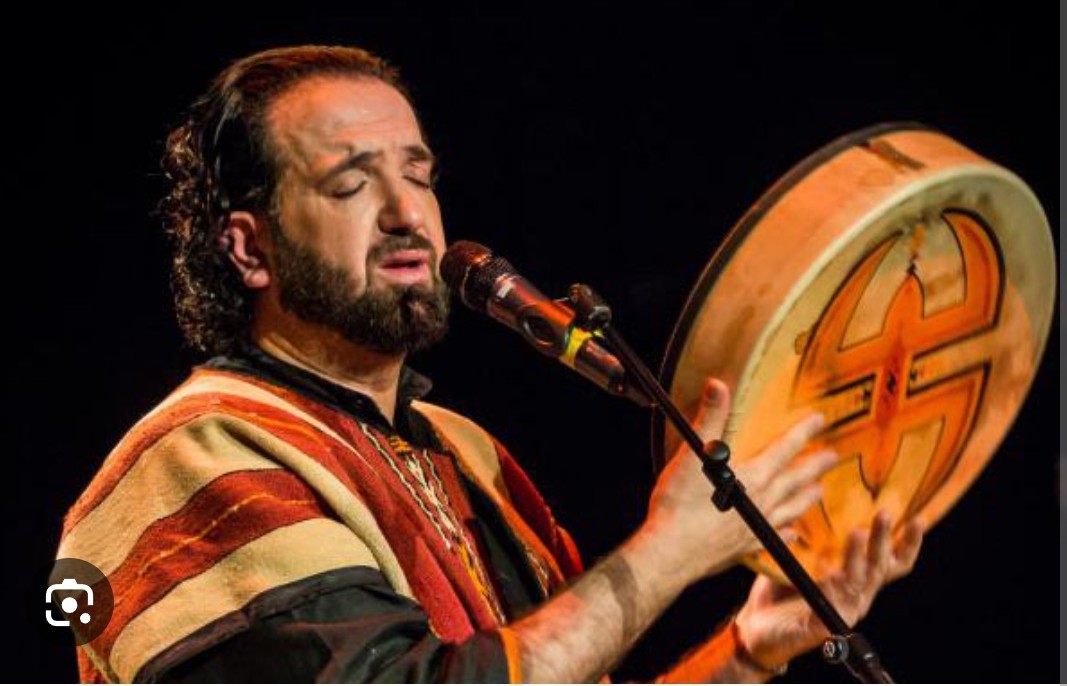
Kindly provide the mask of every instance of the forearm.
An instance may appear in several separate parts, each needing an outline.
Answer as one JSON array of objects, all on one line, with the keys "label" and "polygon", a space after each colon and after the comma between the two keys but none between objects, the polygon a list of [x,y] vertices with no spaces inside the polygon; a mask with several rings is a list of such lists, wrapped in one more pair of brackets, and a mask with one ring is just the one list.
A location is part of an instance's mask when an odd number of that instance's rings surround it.
[{"label": "forearm", "polygon": [[[685,447],[662,471],[650,500],[649,517],[642,529],[608,558],[538,610],[505,629],[505,639],[522,680],[530,682],[575,682],[596,680],[605,675],[655,619],[688,584],[715,571],[754,547],[751,534],[736,512],[719,513],[711,506],[712,489],[702,472],[701,460]],[[773,527],[787,523],[811,507],[820,496],[817,480],[838,461],[836,455],[823,451],[793,467],[787,467],[803,446],[823,428],[824,417],[810,414],[748,463],[746,482],[754,502],[764,508]],[[700,401],[693,427],[705,442],[721,436],[729,415],[729,390],[719,381],[709,381]],[[710,672],[726,674],[730,666],[723,662]]]},{"label": "forearm", "polygon": [[606,674],[626,653],[636,640],[692,580],[683,566],[672,560],[668,551],[674,546],[645,527],[570,587],[535,612],[508,627],[519,653],[522,679],[527,682],[558,682],[567,683],[596,681]]}]

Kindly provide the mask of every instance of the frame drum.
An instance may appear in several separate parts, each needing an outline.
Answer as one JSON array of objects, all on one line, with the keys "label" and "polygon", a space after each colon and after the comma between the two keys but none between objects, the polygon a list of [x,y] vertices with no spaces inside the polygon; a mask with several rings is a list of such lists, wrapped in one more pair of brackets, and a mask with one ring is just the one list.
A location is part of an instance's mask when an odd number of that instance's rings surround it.
[{"label": "frame drum", "polygon": [[[779,180],[741,219],[705,268],[673,333],[661,372],[662,382],[682,410],[692,414],[708,374],[722,378],[731,388],[734,403],[724,438],[731,447],[735,465],[751,457],[806,413],[820,411],[827,424],[809,451],[831,444],[841,460],[823,479],[824,498],[795,524],[800,539],[790,547],[816,578],[838,563],[850,530],[869,525],[878,509],[888,510],[896,524],[917,515],[929,529],[959,499],[993,455],[1014,420],[1033,381],[1049,333],[1055,294],[1055,253],[1047,219],[1035,195],[1021,179],[939,132],[917,124],[883,124],[845,136],[812,155]],[[658,472],[681,438],[657,416],[653,426],[654,463]],[[752,568],[783,578],[765,552],[747,561]]]}]

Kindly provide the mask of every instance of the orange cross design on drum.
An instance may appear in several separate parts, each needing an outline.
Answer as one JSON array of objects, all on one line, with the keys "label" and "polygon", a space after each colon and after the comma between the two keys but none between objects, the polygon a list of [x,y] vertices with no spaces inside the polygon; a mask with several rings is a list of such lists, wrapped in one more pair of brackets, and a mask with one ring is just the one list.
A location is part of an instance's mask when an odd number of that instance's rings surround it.
[{"label": "orange cross design on drum", "polygon": [[[861,261],[828,304],[806,345],[794,384],[793,402],[823,411],[831,422],[825,436],[842,457],[842,464],[825,477],[826,494],[820,510],[811,512],[800,525],[804,538],[810,541],[833,535],[834,523],[849,522],[848,512],[871,512],[879,506],[879,500],[894,501],[891,509],[909,516],[921,509],[951,473],[973,427],[985,388],[991,362],[984,348],[966,344],[996,327],[1002,293],[1003,267],[993,235],[976,214],[960,210],[946,210],[942,216],[955,238],[962,260],[963,302],[930,315],[925,314],[924,283],[914,262],[893,297],[878,335],[847,344],[845,336],[857,308],[889,250],[904,237],[900,234],[884,241]],[[834,481],[861,482],[865,489],[835,487]],[[917,227],[912,241],[922,241],[923,228]]]}]

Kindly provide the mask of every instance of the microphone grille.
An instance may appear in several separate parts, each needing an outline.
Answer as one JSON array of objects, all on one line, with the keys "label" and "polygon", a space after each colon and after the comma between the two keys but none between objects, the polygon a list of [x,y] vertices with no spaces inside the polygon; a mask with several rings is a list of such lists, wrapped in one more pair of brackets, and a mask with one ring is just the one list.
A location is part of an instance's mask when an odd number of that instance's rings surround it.
[{"label": "microphone grille", "polygon": [[491,254],[488,248],[478,243],[471,241],[456,241],[447,248],[440,263],[440,270],[442,278],[455,292],[459,292],[468,271],[472,265],[483,260]]},{"label": "microphone grille", "polygon": [[440,270],[443,279],[453,291],[458,294],[463,302],[475,310],[484,311],[494,285],[502,274],[514,272],[513,268],[504,258],[494,255],[487,247],[472,241],[456,241],[447,249],[441,261]]}]

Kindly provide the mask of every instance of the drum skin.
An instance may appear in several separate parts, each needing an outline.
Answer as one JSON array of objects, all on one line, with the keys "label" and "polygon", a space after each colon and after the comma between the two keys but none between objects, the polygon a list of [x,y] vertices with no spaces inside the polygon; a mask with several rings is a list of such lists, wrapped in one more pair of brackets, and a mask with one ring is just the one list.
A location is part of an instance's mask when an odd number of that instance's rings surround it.
[{"label": "drum skin", "polygon": [[[840,454],[840,462],[823,478],[824,498],[796,523],[799,540],[790,546],[816,578],[838,564],[850,530],[869,526],[876,511],[886,509],[898,524],[913,515],[932,527],[964,493],[996,451],[1015,418],[1032,383],[1048,337],[1055,294],[1055,256],[1048,222],[1038,200],[1022,180],[942,133],[916,124],[884,124],[845,136],[812,155],[775,184],[738,223],[703,272],[676,327],[660,374],[677,405],[691,417],[707,376],[718,376],[732,388],[733,405],[725,436],[736,464],[750,458],[808,412],[821,411],[828,420],[820,436],[797,459],[829,444]],[[656,470],[677,450],[680,438],[657,417],[652,428]],[[746,561],[754,569],[782,578],[774,563],[763,553]]]}]

